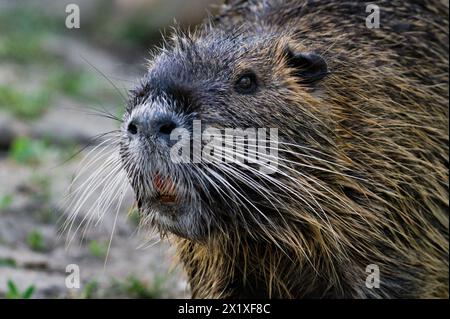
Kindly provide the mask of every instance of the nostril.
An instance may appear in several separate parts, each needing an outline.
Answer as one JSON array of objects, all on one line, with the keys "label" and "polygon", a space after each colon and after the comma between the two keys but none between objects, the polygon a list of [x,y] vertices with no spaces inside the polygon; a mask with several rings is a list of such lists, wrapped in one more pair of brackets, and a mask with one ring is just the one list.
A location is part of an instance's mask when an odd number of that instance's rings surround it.
[{"label": "nostril", "polygon": [[133,135],[137,134],[138,130],[137,126],[133,121],[131,122],[130,122],[127,129],[129,133],[131,133]]},{"label": "nostril", "polygon": [[160,127],[159,132],[161,134],[170,135],[172,132],[177,126],[174,122],[170,122],[165,124]]}]

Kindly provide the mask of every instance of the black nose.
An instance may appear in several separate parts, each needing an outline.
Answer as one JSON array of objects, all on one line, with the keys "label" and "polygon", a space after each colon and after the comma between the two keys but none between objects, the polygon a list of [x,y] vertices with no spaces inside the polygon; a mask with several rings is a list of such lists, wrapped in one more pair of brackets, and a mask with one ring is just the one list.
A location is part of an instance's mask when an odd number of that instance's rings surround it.
[{"label": "black nose", "polygon": [[171,132],[177,128],[177,124],[170,118],[162,119],[161,118],[152,120],[147,118],[139,119],[134,118],[128,125],[127,130],[130,135],[142,135],[150,137],[159,138],[169,141]]},{"label": "black nose", "polygon": [[177,126],[173,121],[169,120],[164,123],[162,123],[159,127],[158,134],[161,135],[169,135],[171,134],[173,130],[177,128]]},{"label": "black nose", "polygon": [[128,126],[128,132],[133,135],[136,135],[138,132],[138,128],[136,124],[135,125],[135,121],[131,121]]}]

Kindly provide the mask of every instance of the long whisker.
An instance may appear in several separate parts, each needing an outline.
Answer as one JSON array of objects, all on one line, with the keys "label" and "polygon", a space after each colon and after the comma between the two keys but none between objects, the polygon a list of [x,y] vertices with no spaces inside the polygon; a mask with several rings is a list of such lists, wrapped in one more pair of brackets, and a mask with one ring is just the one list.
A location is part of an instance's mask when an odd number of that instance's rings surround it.
[{"label": "long whisker", "polygon": [[102,76],[107,82],[113,86],[113,87],[119,94],[125,103],[127,100],[127,98],[111,79],[99,69],[90,62],[84,57],[81,54],[80,56],[85,62]]}]

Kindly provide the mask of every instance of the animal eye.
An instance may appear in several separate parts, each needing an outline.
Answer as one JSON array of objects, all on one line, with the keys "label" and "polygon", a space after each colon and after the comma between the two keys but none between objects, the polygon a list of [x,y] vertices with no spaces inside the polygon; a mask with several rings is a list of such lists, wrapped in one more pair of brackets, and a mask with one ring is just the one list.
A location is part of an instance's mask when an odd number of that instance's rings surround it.
[{"label": "animal eye", "polygon": [[249,94],[255,92],[257,88],[257,84],[256,75],[252,73],[246,73],[242,75],[241,75],[237,81],[236,82],[235,87],[238,92],[242,94]]}]

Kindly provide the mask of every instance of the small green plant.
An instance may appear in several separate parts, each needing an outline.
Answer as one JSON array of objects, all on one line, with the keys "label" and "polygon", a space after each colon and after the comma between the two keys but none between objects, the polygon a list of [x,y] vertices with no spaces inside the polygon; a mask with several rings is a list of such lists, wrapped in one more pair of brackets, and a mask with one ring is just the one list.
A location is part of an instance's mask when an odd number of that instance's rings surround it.
[{"label": "small green plant", "polygon": [[45,250],[45,243],[42,235],[39,231],[35,230],[29,233],[26,240],[28,245],[32,250],[37,251],[41,251]]},{"label": "small green plant", "polygon": [[6,295],[6,299],[30,299],[34,293],[35,289],[35,285],[30,286],[22,292],[20,291],[16,285],[12,280],[8,280],[7,285],[8,291],[7,289]]},{"label": "small green plant", "polygon": [[50,176],[34,174],[31,178],[30,182],[30,186],[31,188],[37,190],[31,195],[33,196],[35,200],[40,201],[45,203],[49,201],[51,196],[51,181]]},{"label": "small green plant", "polygon": [[0,267],[8,267],[13,268],[17,267],[17,261],[11,258],[0,258]]},{"label": "small green plant", "polygon": [[99,284],[97,281],[93,280],[87,283],[86,283],[83,289],[82,296],[82,298],[86,299],[90,299],[94,298],[99,288]]},{"label": "small green plant", "polygon": [[134,276],[129,276],[123,283],[117,282],[115,284],[117,289],[128,296],[135,298],[146,299],[156,299],[161,298],[164,291],[164,285],[166,281],[166,277],[162,276],[156,276],[152,283],[145,282]]},{"label": "small green plant", "polygon": [[51,96],[50,91],[46,89],[42,89],[27,93],[21,92],[11,87],[0,85],[0,108],[6,109],[16,116],[25,119],[33,119],[38,117],[46,111],[49,105]]},{"label": "small green plant", "polygon": [[12,9],[4,8],[0,11],[0,29],[2,33],[0,37],[0,60],[14,61],[23,64],[28,63],[44,62],[49,63],[55,59],[50,53],[47,48],[44,41],[50,33],[58,32],[61,28],[59,19],[56,19],[44,14],[42,10],[38,10],[33,5],[26,8],[23,6],[12,6]]},{"label": "small green plant", "polygon": [[5,196],[0,196],[0,211],[9,208],[11,205],[13,200],[13,196],[11,195],[3,195]]},{"label": "small green plant", "polygon": [[95,89],[97,89],[97,84],[99,83],[91,73],[85,71],[67,70],[58,70],[52,73],[48,82],[47,81],[47,86],[53,90],[58,91],[66,95],[76,98],[87,98],[90,96],[95,96]]},{"label": "small green plant", "polygon": [[12,32],[7,34],[7,36],[0,39],[0,58],[3,60],[12,61],[25,64],[26,63],[37,62],[35,61],[49,63],[52,61],[52,56],[42,44],[45,38],[42,34],[28,35],[18,32]]},{"label": "small green plant", "polygon": [[9,154],[12,159],[17,162],[21,164],[35,164],[39,163],[40,157],[47,147],[45,143],[41,141],[37,140],[32,140],[26,137],[19,137],[13,141]]},{"label": "small green plant", "polygon": [[44,223],[49,224],[56,222],[58,218],[57,217],[54,211],[49,207],[44,207],[40,212],[39,217],[40,221]]},{"label": "small green plant", "polygon": [[99,242],[95,240],[91,240],[88,246],[89,248],[89,250],[93,256],[104,259],[106,256],[108,248],[108,245],[104,243],[99,243]]}]

